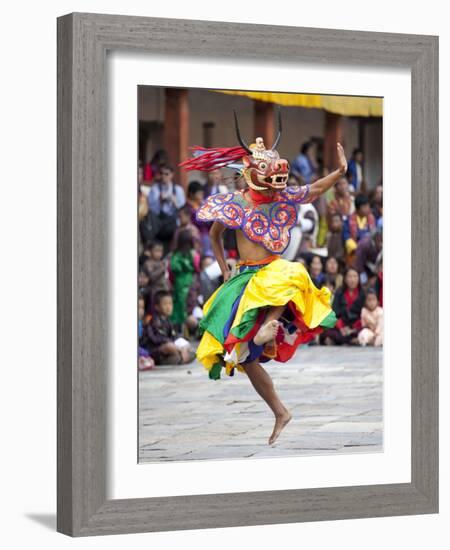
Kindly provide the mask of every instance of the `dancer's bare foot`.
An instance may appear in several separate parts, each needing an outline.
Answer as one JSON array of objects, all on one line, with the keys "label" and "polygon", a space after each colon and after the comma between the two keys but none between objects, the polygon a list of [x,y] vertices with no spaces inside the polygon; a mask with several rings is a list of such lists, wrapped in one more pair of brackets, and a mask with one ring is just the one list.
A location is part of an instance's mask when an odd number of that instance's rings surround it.
[{"label": "dancer's bare foot", "polygon": [[269,445],[272,445],[276,440],[280,434],[283,429],[288,423],[292,419],[292,415],[286,410],[282,415],[276,416],[275,424],[274,429],[268,441]]},{"label": "dancer's bare foot", "polygon": [[271,320],[261,326],[257,332],[253,340],[256,345],[261,345],[274,339],[277,333],[279,324],[278,320]]}]

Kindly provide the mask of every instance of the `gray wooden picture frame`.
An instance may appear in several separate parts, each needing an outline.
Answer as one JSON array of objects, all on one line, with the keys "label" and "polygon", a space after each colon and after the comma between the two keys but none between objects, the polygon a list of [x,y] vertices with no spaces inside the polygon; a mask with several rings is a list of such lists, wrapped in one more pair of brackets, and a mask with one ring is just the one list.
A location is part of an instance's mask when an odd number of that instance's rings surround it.
[{"label": "gray wooden picture frame", "polygon": [[[367,32],[75,13],[58,18],[58,430],[57,531],[74,536],[206,528],[434,513],[438,512],[438,37]],[[115,500],[107,500],[106,437],[108,334],[107,281],[108,221],[106,138],[106,53],[112,50],[131,50],[153,54],[190,55],[273,60],[283,62],[341,63],[410,68],[412,76],[412,244],[412,386],[411,401],[412,439],[411,460],[412,478],[410,483]],[[405,180],[395,185],[409,185]]]}]

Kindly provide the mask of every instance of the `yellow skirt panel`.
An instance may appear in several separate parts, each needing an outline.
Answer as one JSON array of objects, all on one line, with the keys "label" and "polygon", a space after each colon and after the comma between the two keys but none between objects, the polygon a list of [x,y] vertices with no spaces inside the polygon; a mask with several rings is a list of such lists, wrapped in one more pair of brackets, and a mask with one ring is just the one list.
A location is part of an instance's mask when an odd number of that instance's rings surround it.
[{"label": "yellow skirt panel", "polygon": [[316,328],[330,311],[331,291],[325,287],[318,289],[313,283],[308,272],[302,263],[285,260],[280,258],[261,268],[249,281],[240,302],[232,327],[238,325],[246,311],[260,307],[286,305],[289,301],[293,302],[302,316],[305,323],[309,328]]}]

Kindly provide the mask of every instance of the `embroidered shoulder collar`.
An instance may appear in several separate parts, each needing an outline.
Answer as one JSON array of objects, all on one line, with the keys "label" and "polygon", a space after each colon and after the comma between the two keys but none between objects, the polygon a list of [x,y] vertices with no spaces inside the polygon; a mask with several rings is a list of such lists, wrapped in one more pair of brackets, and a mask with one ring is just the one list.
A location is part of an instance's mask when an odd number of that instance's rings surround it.
[{"label": "embroidered shoulder collar", "polygon": [[219,221],[227,227],[234,229],[241,229],[248,239],[265,247],[270,252],[280,254],[286,249],[290,241],[290,231],[296,222],[297,216],[296,204],[307,202],[309,191],[309,185],[299,187],[288,187],[282,191],[274,193],[272,201],[255,205],[248,201],[246,190],[227,193],[219,193],[208,197],[196,212],[196,220],[203,222]]}]

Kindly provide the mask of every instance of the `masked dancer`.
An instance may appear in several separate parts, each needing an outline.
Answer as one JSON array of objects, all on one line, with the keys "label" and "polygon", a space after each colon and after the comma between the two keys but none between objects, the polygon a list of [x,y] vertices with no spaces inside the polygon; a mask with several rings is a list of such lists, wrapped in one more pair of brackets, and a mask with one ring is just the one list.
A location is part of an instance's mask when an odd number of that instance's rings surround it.
[{"label": "masked dancer", "polygon": [[[281,256],[290,242],[290,232],[296,222],[298,205],[311,202],[331,188],[347,172],[347,163],[342,146],[337,142],[338,168],[325,177],[304,186],[287,186],[290,165],[276,150],[281,137],[281,116],[278,110],[278,131],[274,144],[268,149],[260,136],[249,146],[241,136],[236,113],[234,113],[237,138],[240,145],[235,147],[211,148],[193,147],[194,156],[180,164],[186,170],[212,171],[241,162],[245,188],[238,191],[210,195],[196,211],[196,220],[203,222],[212,222],[210,233],[213,250],[223,275],[223,284],[212,294],[203,307],[204,315],[200,323],[201,338],[196,356],[209,372],[210,379],[219,379],[223,368],[227,375],[232,376],[236,370],[246,374],[257,392],[271,409],[275,417],[275,424],[268,441],[272,445],[291,418],[291,414],[279,398],[271,378],[262,365],[268,361],[286,362],[292,357],[299,345],[308,342],[325,329],[334,327],[336,318],[330,304],[331,293],[327,287],[316,288],[302,263],[285,260]],[[235,229],[239,258],[236,273],[232,275],[225,256],[222,238],[225,228]]]}]

